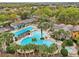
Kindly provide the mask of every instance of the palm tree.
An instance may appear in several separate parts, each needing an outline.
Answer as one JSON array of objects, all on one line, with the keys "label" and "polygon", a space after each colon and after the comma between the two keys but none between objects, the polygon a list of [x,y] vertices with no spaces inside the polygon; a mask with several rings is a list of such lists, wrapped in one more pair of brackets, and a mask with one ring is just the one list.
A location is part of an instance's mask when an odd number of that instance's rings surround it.
[{"label": "palm tree", "polygon": [[43,38],[43,28],[41,24],[41,38]]},{"label": "palm tree", "polygon": [[44,37],[42,36],[43,30],[48,30],[49,29],[53,32],[54,30],[53,26],[54,24],[55,23],[51,21],[44,18],[41,18],[39,22],[40,22],[38,26],[39,27],[41,28],[41,37]]},{"label": "palm tree", "polygon": [[50,7],[46,6],[45,7],[41,7],[36,10],[35,11],[33,14],[39,16],[39,20],[38,18],[39,22],[39,23],[38,27],[39,25],[41,29],[41,39],[43,37],[42,32],[43,34],[43,29],[48,29],[50,27],[49,24],[50,26],[49,21],[49,17],[53,16],[52,15],[52,9]]},{"label": "palm tree", "polygon": [[44,26],[44,22],[45,18],[43,17],[41,17],[39,22],[40,22],[38,26],[40,26],[41,32],[41,38],[43,38],[43,29],[45,25]]}]

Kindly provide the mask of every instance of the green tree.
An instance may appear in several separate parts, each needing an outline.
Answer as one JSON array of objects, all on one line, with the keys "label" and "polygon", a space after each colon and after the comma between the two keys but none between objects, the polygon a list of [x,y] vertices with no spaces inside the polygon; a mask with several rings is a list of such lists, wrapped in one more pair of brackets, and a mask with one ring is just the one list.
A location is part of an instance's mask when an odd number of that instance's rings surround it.
[{"label": "green tree", "polygon": [[0,47],[4,47],[3,49],[5,49],[5,47],[5,46],[6,46],[13,42],[13,34],[8,32],[3,32],[2,34],[1,32],[0,38],[1,44],[2,46]]},{"label": "green tree", "polygon": [[60,52],[61,52],[62,56],[67,57],[68,55],[68,51],[64,48],[62,48]]},{"label": "green tree", "polygon": [[49,53],[53,54],[56,50],[57,51],[58,48],[56,44],[51,44],[51,46],[49,48]]},{"label": "green tree", "polygon": [[0,14],[0,22],[4,22],[4,21],[8,20],[8,16],[4,14]]},{"label": "green tree", "polygon": [[40,26],[41,32],[41,39],[43,36],[43,22],[44,18],[41,17],[40,20],[40,22],[38,26]]},{"label": "green tree", "polygon": [[[39,55],[44,56],[48,56],[49,50],[48,52],[48,47],[45,45],[38,45],[38,47],[37,47],[39,51]],[[41,48],[42,48],[42,49],[41,50]]]},{"label": "green tree", "polygon": [[52,9],[47,6],[45,7],[41,7],[34,11],[36,12],[32,13],[39,16],[39,17],[44,16],[44,17],[47,16],[45,17],[50,16],[48,17],[52,16]]},{"label": "green tree", "polygon": [[10,44],[6,49],[7,53],[15,53],[17,49],[15,45],[14,44]]},{"label": "green tree", "polygon": [[[70,38],[70,32],[68,31],[66,31],[62,29],[61,29],[57,31],[55,31],[51,34],[53,34],[52,37],[58,39],[63,41],[64,39],[69,38]],[[54,36],[55,37],[53,37],[53,36]]]},{"label": "green tree", "polygon": [[[63,8],[60,12],[60,9],[57,15],[57,18],[59,23],[72,24],[74,25],[79,23],[79,17],[78,19],[79,15],[79,10],[78,12],[79,8],[73,7],[69,7],[67,8]],[[74,21],[74,19],[75,19],[75,20]],[[76,22],[75,23],[75,21],[76,21]]]},{"label": "green tree", "polygon": [[30,17],[30,12],[23,12],[21,15],[21,19],[24,20],[25,20],[25,19]]},{"label": "green tree", "polygon": [[62,44],[66,46],[73,46],[73,41],[71,40],[64,40]]}]

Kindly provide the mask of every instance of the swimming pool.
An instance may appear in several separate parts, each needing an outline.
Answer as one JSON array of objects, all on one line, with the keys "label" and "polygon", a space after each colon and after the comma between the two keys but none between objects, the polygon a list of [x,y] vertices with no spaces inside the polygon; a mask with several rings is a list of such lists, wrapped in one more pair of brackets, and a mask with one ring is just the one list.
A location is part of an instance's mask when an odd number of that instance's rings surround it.
[{"label": "swimming pool", "polygon": [[23,34],[28,31],[32,30],[34,28],[32,26],[28,26],[28,27],[22,29],[18,31],[13,33],[15,37],[17,37],[22,34]]},{"label": "swimming pool", "polygon": [[[40,40],[41,36],[41,32],[39,31],[35,31],[31,32],[32,36],[30,37],[23,38],[19,43],[19,45],[23,45],[32,44],[41,45],[45,45],[49,46],[55,42],[52,42],[48,40]],[[28,30],[32,30],[33,28],[34,27],[30,26],[28,27],[27,27],[21,30],[14,33],[15,35],[16,36],[21,35],[23,33],[27,32]],[[43,37],[47,36],[47,35],[44,31],[43,33]],[[32,41],[32,38],[36,38],[37,40],[36,41]]]},{"label": "swimming pool", "polygon": [[[39,31],[35,31],[31,33],[34,34],[30,37],[25,38],[18,44],[23,45],[32,44],[41,45],[45,45],[49,46],[55,42],[52,42],[48,40],[40,40],[41,36],[41,32]],[[32,39],[32,38],[36,38],[38,40],[33,42]],[[47,36],[45,35],[47,34],[43,33],[43,37]]]},{"label": "swimming pool", "polygon": [[[33,31],[32,34],[32,38],[35,38],[39,40],[41,37],[41,31]],[[45,32],[42,33],[43,37],[47,36]]]}]

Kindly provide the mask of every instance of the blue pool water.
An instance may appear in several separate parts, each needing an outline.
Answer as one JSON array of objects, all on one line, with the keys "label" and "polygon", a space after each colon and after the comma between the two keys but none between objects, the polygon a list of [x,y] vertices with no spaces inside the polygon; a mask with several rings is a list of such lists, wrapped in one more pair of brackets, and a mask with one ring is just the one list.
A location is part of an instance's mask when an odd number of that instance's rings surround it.
[{"label": "blue pool water", "polygon": [[[45,45],[49,46],[55,42],[52,42],[48,40],[40,40],[41,36],[41,32],[37,31],[35,31],[31,33],[34,35],[31,37],[24,38],[20,43],[20,45],[33,44],[41,45]],[[38,40],[34,42],[33,43],[32,38],[36,38]],[[43,33],[43,37],[47,36],[45,35],[47,34]]]},{"label": "blue pool water", "polygon": [[38,40],[35,42],[33,43],[39,45],[43,45],[50,46],[52,43],[53,45],[53,42],[46,40]]},{"label": "blue pool water", "polygon": [[45,45],[50,46],[52,43],[53,45],[53,42],[46,40],[38,40],[34,42],[33,42],[31,37],[30,37],[23,39],[20,43],[20,45],[24,45],[31,44],[41,45]]},{"label": "blue pool water", "polygon": [[23,34],[28,31],[32,30],[33,28],[34,27],[30,26],[28,27],[27,27],[14,33],[15,37],[17,37],[22,34]]},{"label": "blue pool water", "polygon": [[[33,34],[32,38],[35,38],[39,40],[41,37],[41,32],[39,31],[34,31],[33,33],[32,31],[32,36]],[[46,33],[43,33],[43,37],[47,36],[46,35]]]},{"label": "blue pool water", "polygon": [[[39,31],[33,31],[31,34],[33,35],[31,37],[27,37],[25,38],[20,42],[18,43],[21,45],[34,44],[41,45],[45,45],[49,46],[55,42],[52,42],[48,40],[40,40],[41,36],[41,32]],[[15,36],[21,35],[23,33],[27,32],[28,30],[32,30],[34,28],[31,26],[28,27],[23,29],[15,33],[14,32]],[[36,38],[38,40],[33,42],[32,39],[32,38]],[[43,33],[43,37],[47,36],[46,35],[46,33]]]}]

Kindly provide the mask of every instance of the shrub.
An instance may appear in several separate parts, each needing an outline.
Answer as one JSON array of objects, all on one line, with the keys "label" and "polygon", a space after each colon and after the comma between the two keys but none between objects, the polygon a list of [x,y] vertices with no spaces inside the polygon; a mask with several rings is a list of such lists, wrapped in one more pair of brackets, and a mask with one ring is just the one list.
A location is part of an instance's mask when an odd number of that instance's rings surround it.
[{"label": "shrub", "polygon": [[44,37],[41,37],[43,38],[39,38],[42,40],[44,40]]},{"label": "shrub", "polygon": [[64,40],[63,43],[65,46],[73,46],[73,41],[71,40]]},{"label": "shrub", "polygon": [[49,48],[49,53],[51,53],[55,52],[58,48],[56,44],[51,44],[51,46]]},{"label": "shrub", "polygon": [[36,38],[32,38],[32,41],[37,41],[37,39]]},{"label": "shrub", "polygon": [[29,44],[24,47],[26,50],[30,50],[35,48],[35,45],[33,44]]},{"label": "shrub", "polygon": [[66,39],[62,38],[59,40],[63,41]]},{"label": "shrub", "polygon": [[67,55],[68,57],[68,51],[64,48],[62,48],[61,51],[62,56],[66,57]]},{"label": "shrub", "polygon": [[13,45],[11,45],[7,47],[6,50],[8,53],[15,53],[16,49]]},{"label": "shrub", "polygon": [[51,46],[47,47],[49,46],[43,45],[38,45],[36,49],[38,52],[39,50],[39,54],[43,56],[48,56],[50,54],[54,53],[57,49],[57,45],[55,44],[51,44]]},{"label": "shrub", "polygon": [[73,46],[73,41],[71,40],[67,40],[68,47],[69,46]]},{"label": "shrub", "polygon": [[38,45],[37,49],[38,49],[40,55],[45,56],[43,55],[48,55],[49,51],[49,50],[48,46],[44,45]]}]

